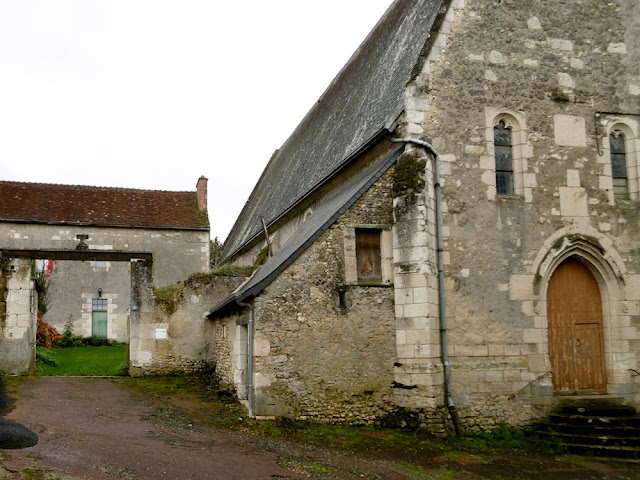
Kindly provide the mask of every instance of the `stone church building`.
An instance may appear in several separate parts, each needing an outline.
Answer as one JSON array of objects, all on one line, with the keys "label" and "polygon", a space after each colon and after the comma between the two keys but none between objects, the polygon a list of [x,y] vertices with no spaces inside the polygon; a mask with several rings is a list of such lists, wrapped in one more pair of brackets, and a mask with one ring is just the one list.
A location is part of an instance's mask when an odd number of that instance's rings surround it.
[{"label": "stone church building", "polygon": [[268,164],[224,245],[225,263],[263,264],[250,279],[207,311],[207,341],[218,372],[235,388],[254,416],[287,415],[297,418],[369,423],[401,408],[418,413],[425,424],[438,425],[454,405],[464,425],[489,426],[503,419],[519,425],[546,413],[559,396],[585,394],[613,395],[640,406],[640,4],[631,0],[574,0],[567,2],[500,0],[396,0]]},{"label": "stone church building", "polygon": [[[142,252],[153,260],[153,284],[162,287],[174,283],[195,272],[207,271],[209,267],[209,226],[206,201],[208,179],[200,177],[195,191],[181,192],[13,182],[0,182],[0,247],[4,252],[13,250],[33,252],[32,258],[52,259],[48,265],[50,305],[44,320],[62,333],[66,323],[71,320],[76,335],[123,342],[129,342],[129,319],[131,312],[131,262],[115,261],[117,256],[108,259],[66,260],[56,260],[60,251]],[[10,316],[3,326],[12,327],[17,321]]]}]

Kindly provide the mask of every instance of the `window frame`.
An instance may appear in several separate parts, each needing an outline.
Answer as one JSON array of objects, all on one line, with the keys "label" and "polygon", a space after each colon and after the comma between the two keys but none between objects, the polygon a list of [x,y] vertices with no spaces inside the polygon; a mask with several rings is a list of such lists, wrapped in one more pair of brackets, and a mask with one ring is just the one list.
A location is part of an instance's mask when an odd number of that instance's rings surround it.
[{"label": "window frame", "polygon": [[[513,137],[512,127],[506,123],[504,119],[500,119],[494,127],[494,152],[496,179],[496,195],[515,195],[514,176],[514,160]],[[506,137],[508,131],[508,140]]]},{"label": "window frame", "polygon": [[[344,257],[344,277],[346,285],[355,285],[388,286],[393,285],[393,237],[390,225],[366,224],[360,224],[354,225],[350,224],[343,227]],[[358,274],[357,247],[356,230],[380,231],[380,279],[364,278],[360,278]]]},{"label": "window frame", "polygon": [[[536,186],[535,173],[527,173],[528,167],[528,160],[533,154],[532,147],[528,144],[527,129],[524,113],[496,107],[485,107],[485,124],[486,155],[481,158],[480,168],[484,170],[482,181],[488,185],[487,196],[489,200],[516,198],[523,198],[528,203],[533,202],[533,190]],[[495,127],[499,126],[500,122],[504,122],[506,128],[511,130],[512,174],[513,193],[507,194],[499,194],[497,188],[496,148],[494,131]]]},{"label": "window frame", "polygon": [[92,298],[92,312],[108,312],[108,298],[102,297],[97,297]]},{"label": "window frame", "polygon": [[[636,119],[622,115],[604,115],[596,114],[596,118],[600,125],[605,126],[604,131],[600,130],[599,134],[601,149],[598,153],[598,161],[603,168],[599,187],[607,192],[609,204],[613,205],[620,201],[640,201],[640,139],[638,134],[640,129],[639,123]],[[614,191],[614,173],[613,169],[610,136],[616,133],[624,135],[624,144],[627,180],[626,191],[626,199],[616,195]]]},{"label": "window frame", "polygon": [[[612,184],[614,200],[629,200],[629,187],[627,161],[626,144],[626,136],[623,131],[616,129],[609,132],[609,146],[611,163],[612,177]],[[620,143],[616,147],[614,151],[614,143]],[[620,142],[615,140],[620,138],[623,140]]]},{"label": "window frame", "polygon": [[370,228],[355,228],[356,253],[357,269],[357,277],[359,283],[382,283],[382,269],[381,230]]}]

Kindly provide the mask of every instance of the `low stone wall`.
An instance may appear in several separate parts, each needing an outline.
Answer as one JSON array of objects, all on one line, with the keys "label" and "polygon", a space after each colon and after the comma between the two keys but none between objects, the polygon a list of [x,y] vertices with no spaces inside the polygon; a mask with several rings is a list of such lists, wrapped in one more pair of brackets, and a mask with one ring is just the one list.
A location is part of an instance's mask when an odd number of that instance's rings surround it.
[{"label": "low stone wall", "polygon": [[207,331],[211,328],[210,323],[204,316],[206,312],[239,286],[246,278],[211,274],[195,274],[185,281],[160,290],[156,289],[154,296],[148,288],[148,298],[139,299],[140,323],[136,322],[132,314],[130,353],[130,372],[131,376],[189,373],[210,367],[214,361],[210,351]]}]

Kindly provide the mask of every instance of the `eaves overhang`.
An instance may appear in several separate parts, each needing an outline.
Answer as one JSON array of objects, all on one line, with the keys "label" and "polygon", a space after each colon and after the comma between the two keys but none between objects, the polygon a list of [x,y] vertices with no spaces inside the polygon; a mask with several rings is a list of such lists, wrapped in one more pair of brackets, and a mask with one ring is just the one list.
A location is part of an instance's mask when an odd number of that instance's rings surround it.
[{"label": "eaves overhang", "polygon": [[63,226],[80,227],[103,228],[123,228],[157,230],[181,230],[204,231],[210,231],[210,226],[187,226],[165,225],[124,224],[112,223],[81,222],[65,221],[48,221],[21,219],[0,218],[0,223],[12,223],[26,225],[42,225]]},{"label": "eaves overhang", "polygon": [[312,244],[384,174],[397,160],[404,150],[404,145],[400,145],[376,162],[355,176],[348,182],[326,198],[316,209],[310,217],[260,269],[241,287],[208,311],[205,315],[210,320],[241,307],[236,302],[245,302],[258,295],[305,251]]},{"label": "eaves overhang", "polygon": [[[268,229],[278,222],[302,203],[351,165],[365,153],[385,138],[390,132],[387,125],[377,131],[373,136],[363,143],[346,158],[331,172],[309,190],[292,202],[289,207],[273,218],[266,221]],[[263,232],[261,229],[257,229],[253,236],[233,251],[227,254],[221,259],[221,263],[224,263],[240,252],[249,245],[261,236]]]}]

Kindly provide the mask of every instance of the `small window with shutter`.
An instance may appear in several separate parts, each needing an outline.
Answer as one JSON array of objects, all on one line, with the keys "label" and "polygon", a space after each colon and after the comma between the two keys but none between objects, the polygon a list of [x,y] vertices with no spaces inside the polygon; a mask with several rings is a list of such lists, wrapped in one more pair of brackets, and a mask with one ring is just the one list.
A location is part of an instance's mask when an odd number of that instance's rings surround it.
[{"label": "small window with shutter", "polygon": [[356,253],[358,281],[363,283],[370,282],[382,282],[381,255],[381,241],[380,243],[381,234],[380,230],[372,229],[355,229],[356,243]]}]

